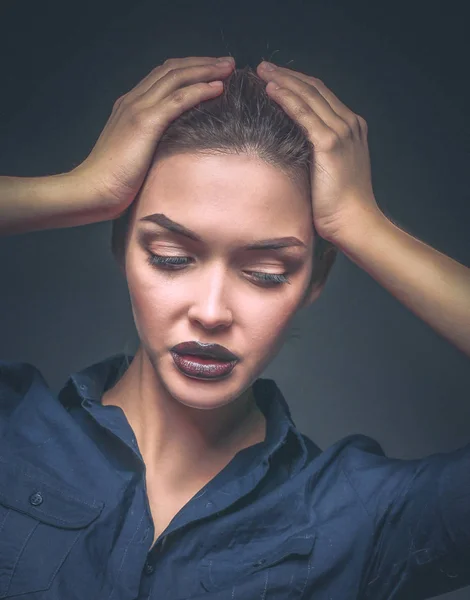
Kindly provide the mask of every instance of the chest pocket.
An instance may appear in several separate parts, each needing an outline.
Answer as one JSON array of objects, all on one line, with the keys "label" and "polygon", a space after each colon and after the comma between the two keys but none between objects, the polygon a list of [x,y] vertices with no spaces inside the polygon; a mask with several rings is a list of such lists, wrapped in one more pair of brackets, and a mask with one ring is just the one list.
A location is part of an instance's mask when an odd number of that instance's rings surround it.
[{"label": "chest pocket", "polygon": [[265,596],[287,600],[300,599],[307,586],[312,568],[311,563],[311,556],[316,537],[314,531],[304,535],[296,535],[282,541],[273,541],[272,547],[257,553],[250,550],[250,544],[234,548],[207,556],[201,563],[201,584],[206,591],[217,591],[222,589],[232,588],[232,598],[261,597]]},{"label": "chest pocket", "polygon": [[41,477],[36,470],[32,472],[22,464],[16,464],[0,457],[0,598],[8,598],[23,594],[46,590],[50,587],[61,566],[85,528],[95,520],[101,512],[103,505],[60,482],[52,483],[49,476]]}]

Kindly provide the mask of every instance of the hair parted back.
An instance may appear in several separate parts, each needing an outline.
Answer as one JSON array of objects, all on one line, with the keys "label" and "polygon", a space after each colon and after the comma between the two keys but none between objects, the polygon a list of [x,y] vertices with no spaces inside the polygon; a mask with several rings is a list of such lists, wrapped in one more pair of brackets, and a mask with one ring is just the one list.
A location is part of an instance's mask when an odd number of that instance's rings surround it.
[{"label": "hair parted back", "polygon": [[[223,92],[214,98],[204,101],[184,112],[169,125],[160,138],[151,165],[160,159],[183,153],[214,155],[246,154],[258,157],[286,174],[301,189],[310,191],[310,172],[313,162],[313,146],[304,131],[265,91],[266,84],[250,66],[235,70],[225,79]],[[127,230],[130,214],[137,197],[123,214],[113,221],[111,247],[117,262],[123,265]],[[310,286],[315,282],[315,270],[316,258],[335,250],[335,245],[322,238],[315,232],[314,264]]]}]

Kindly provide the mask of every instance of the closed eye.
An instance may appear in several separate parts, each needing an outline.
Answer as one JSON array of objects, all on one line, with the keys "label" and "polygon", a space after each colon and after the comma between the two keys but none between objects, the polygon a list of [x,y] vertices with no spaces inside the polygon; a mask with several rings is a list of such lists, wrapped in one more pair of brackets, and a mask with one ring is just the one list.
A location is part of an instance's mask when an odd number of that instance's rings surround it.
[{"label": "closed eye", "polygon": [[[178,271],[184,269],[189,263],[191,257],[177,256],[164,256],[148,252],[147,262],[153,267],[162,270]],[[278,274],[254,271],[245,271],[252,279],[256,280],[256,282],[266,286],[275,286],[287,283],[291,283],[286,273]]]}]

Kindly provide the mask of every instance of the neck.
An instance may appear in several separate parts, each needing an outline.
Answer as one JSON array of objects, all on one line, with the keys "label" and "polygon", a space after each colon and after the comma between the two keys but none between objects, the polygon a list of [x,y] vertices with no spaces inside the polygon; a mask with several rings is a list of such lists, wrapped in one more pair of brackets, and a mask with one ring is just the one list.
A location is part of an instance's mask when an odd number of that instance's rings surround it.
[{"label": "neck", "polygon": [[181,403],[171,396],[158,377],[146,353],[140,347],[128,369],[114,387],[103,394],[102,403],[119,406],[125,414],[133,430],[147,469],[159,474],[169,487],[176,489],[184,482],[189,485],[188,477],[193,482],[217,472],[240,450],[265,439],[265,418],[257,406],[251,386],[236,399],[218,408],[207,410],[191,407]]}]

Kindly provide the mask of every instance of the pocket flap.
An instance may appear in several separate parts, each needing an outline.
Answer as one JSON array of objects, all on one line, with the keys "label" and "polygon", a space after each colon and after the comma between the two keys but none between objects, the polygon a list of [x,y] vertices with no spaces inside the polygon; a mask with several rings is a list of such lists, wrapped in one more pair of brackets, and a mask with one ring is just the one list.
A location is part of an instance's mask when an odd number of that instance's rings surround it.
[{"label": "pocket flap", "polygon": [[298,555],[302,556],[311,554],[316,536],[314,532],[303,536],[293,536],[284,541],[275,549],[266,551],[265,553],[252,563],[252,568],[271,566],[291,555]]},{"label": "pocket flap", "polygon": [[53,481],[49,475],[40,473],[33,467],[15,459],[10,460],[0,456],[0,504],[8,508],[22,512],[42,522],[58,527],[70,529],[77,529],[85,527],[98,517],[105,505],[60,481]]},{"label": "pocket flap", "polygon": [[[241,578],[252,575],[258,571],[271,567],[290,558],[294,558],[294,568],[303,569],[306,562],[298,557],[307,557],[311,554],[316,538],[315,530],[302,535],[296,534],[282,541],[277,539],[272,541],[275,547],[267,547],[262,553],[250,551],[250,545],[239,547],[239,551],[218,552],[201,561],[201,570],[202,582],[206,590],[211,591],[232,581],[237,581]],[[292,574],[292,569],[287,563],[280,568],[289,568]]]}]

